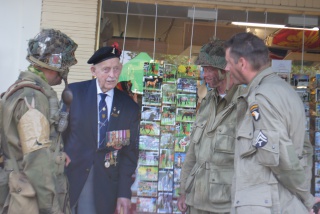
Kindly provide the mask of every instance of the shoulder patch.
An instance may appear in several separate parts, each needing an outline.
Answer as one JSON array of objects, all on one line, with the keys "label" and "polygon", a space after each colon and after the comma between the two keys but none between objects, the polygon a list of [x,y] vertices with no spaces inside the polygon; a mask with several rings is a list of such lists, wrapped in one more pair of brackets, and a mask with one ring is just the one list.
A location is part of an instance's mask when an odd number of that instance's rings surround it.
[{"label": "shoulder patch", "polygon": [[260,119],[259,107],[258,104],[255,104],[251,106],[250,109],[251,115],[252,115],[254,120],[257,121]]}]

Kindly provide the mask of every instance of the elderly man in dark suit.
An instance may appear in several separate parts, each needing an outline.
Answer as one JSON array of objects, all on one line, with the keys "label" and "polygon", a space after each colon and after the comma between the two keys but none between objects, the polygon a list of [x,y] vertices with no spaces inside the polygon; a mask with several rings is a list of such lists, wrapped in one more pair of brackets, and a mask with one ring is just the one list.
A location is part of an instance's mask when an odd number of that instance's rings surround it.
[{"label": "elderly man in dark suit", "polygon": [[88,61],[89,64],[93,64],[91,68],[92,75],[96,77],[96,79],[70,84],[69,87],[73,94],[73,100],[70,107],[69,124],[68,128],[64,134],[65,150],[71,160],[70,164],[66,168],[66,173],[68,177],[70,185],[70,202],[74,214],[113,214],[116,209],[118,213],[122,209],[124,213],[129,213],[131,204],[131,194],[132,176],[137,166],[138,155],[139,115],[139,106],[128,95],[115,88],[122,69],[120,60],[121,51],[115,43],[114,45],[107,47],[103,47],[96,51]]}]

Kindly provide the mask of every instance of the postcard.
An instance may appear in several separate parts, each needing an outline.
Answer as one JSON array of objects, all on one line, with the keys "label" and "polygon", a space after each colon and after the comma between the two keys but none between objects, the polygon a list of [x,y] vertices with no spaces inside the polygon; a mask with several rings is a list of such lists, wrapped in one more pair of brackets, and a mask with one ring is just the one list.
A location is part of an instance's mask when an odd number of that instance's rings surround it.
[{"label": "postcard", "polygon": [[158,166],[159,154],[159,152],[157,151],[140,151],[139,153],[139,157],[138,162],[139,160],[139,165],[157,166]]},{"label": "postcard", "polygon": [[177,81],[177,91],[179,92],[183,92],[196,93],[197,85],[197,80],[193,79],[185,78],[178,78]]},{"label": "postcard", "polygon": [[173,169],[174,159],[174,153],[173,149],[160,149],[159,167],[160,168]]},{"label": "postcard", "polygon": [[180,78],[191,78],[200,79],[201,66],[197,65],[179,65],[177,69],[177,77]]},{"label": "postcard", "polygon": [[139,149],[142,150],[149,150],[158,151],[159,149],[159,144],[160,140],[158,136],[153,136],[141,135],[139,138]]},{"label": "postcard", "polygon": [[140,123],[140,134],[143,135],[160,135],[160,126],[159,122],[142,121]]},{"label": "postcard", "polygon": [[156,213],[157,209],[157,198],[149,198],[137,197],[136,206],[137,206],[136,209],[137,212],[143,212],[152,213]]},{"label": "postcard", "polygon": [[138,169],[138,179],[141,181],[157,181],[158,179],[158,167],[152,166],[139,166]]},{"label": "postcard", "polygon": [[176,84],[163,84],[162,87],[162,92],[163,96],[162,103],[167,104],[176,104],[176,91],[177,89]]},{"label": "postcard", "polygon": [[138,184],[137,196],[155,197],[157,197],[157,188],[158,182],[154,182],[140,181]]},{"label": "postcard", "polygon": [[175,106],[162,106],[161,124],[162,125],[175,125],[175,120],[176,114],[175,112],[176,110]]},{"label": "postcard", "polygon": [[174,144],[175,138],[173,134],[171,133],[163,133],[161,134],[160,143],[160,149],[172,149],[174,148]]},{"label": "postcard", "polygon": [[149,121],[159,121],[161,117],[160,108],[161,107],[153,106],[142,106],[141,117],[142,120]]},{"label": "postcard", "polygon": [[195,109],[189,109],[181,108],[177,108],[176,113],[177,111],[176,116],[176,121],[179,122],[194,122],[196,113]]},{"label": "postcard", "polygon": [[147,105],[149,105],[160,106],[161,104],[162,95],[161,92],[151,92],[150,90],[146,90],[145,89],[144,94],[142,98],[142,104]]},{"label": "postcard", "polygon": [[180,93],[182,94],[177,94],[177,99],[176,97],[177,103],[177,107],[182,107],[195,108],[196,106],[196,94]]},{"label": "postcard", "polygon": [[183,163],[186,155],[186,153],[184,153],[176,152],[174,156],[174,163],[175,167],[180,168],[182,168]]},{"label": "postcard", "polygon": [[160,194],[159,192],[157,203],[157,213],[172,213],[172,193],[161,192]]},{"label": "postcard", "polygon": [[173,189],[173,170],[166,170],[163,169],[159,170],[158,191],[172,191]]},{"label": "postcard", "polygon": [[164,72],[163,76],[164,82],[170,82],[174,83],[176,80],[176,78],[177,66],[173,64],[165,64],[164,67]]},{"label": "postcard", "polygon": [[187,152],[190,145],[190,136],[176,136],[175,141],[175,146],[174,148],[175,152]]}]

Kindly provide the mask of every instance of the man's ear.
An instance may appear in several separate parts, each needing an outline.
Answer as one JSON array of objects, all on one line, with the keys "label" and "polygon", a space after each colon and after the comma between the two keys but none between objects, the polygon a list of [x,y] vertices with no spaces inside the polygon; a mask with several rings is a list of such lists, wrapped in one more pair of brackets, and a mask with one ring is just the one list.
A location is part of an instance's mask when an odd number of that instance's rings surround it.
[{"label": "man's ear", "polygon": [[96,68],[92,65],[90,69],[92,74],[92,76],[96,77],[95,69]]},{"label": "man's ear", "polygon": [[241,57],[240,57],[238,61],[238,64],[242,69],[247,67],[247,60],[245,58]]}]

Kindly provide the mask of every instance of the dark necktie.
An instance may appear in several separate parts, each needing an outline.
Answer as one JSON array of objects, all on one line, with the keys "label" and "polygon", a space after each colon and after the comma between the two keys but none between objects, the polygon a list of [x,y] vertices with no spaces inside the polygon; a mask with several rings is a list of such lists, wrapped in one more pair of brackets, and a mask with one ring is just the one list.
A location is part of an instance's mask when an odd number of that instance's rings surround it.
[{"label": "dark necktie", "polygon": [[108,121],[108,110],[107,105],[105,99],[107,96],[107,94],[100,93],[99,96],[100,94],[101,99],[99,103],[99,126],[98,124],[99,130],[99,143],[98,148],[105,148],[106,146],[106,136]]}]

